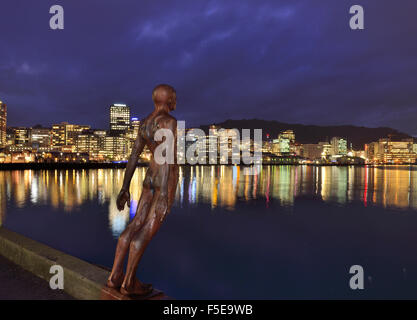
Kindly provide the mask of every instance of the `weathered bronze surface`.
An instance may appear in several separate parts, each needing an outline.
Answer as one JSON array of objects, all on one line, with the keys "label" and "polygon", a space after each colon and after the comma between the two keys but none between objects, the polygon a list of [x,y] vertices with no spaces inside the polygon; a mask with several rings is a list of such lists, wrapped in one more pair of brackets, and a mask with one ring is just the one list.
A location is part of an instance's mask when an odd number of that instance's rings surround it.
[{"label": "weathered bronze surface", "polygon": [[[119,238],[116,250],[113,268],[107,283],[107,287],[118,290],[124,295],[133,295],[146,296],[153,292],[152,285],[143,283],[136,278],[136,271],[139,263],[149,242],[159,229],[166,215],[170,210],[173,203],[177,185],[179,168],[176,159],[177,120],[168,113],[176,109],[176,92],[170,85],[158,85],[153,91],[152,96],[155,108],[151,114],[141,121],[139,132],[126,168],[123,185],[116,202],[119,210],[123,210],[126,203],[130,207],[130,195],[129,190],[130,182],[136,168],[139,157],[146,145],[153,154],[143,182],[143,190],[137,208],[136,214]],[[173,136],[174,164],[165,163],[161,165],[155,161],[155,148],[164,141],[155,141],[154,136],[159,128],[172,130]],[[124,260],[129,251],[126,275],[123,271]]]}]

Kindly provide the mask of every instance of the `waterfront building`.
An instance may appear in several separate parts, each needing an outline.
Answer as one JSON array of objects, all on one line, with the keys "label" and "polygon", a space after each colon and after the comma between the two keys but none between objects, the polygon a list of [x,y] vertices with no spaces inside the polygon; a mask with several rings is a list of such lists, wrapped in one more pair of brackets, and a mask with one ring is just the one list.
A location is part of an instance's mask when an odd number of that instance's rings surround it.
[{"label": "waterfront building", "polygon": [[52,146],[55,150],[59,150],[63,148],[63,146],[75,146],[77,136],[86,130],[90,130],[90,126],[86,125],[80,125],[70,124],[66,122],[63,122],[59,124],[54,124],[52,127]]},{"label": "waterfront building", "polygon": [[303,157],[308,158],[306,159],[314,160],[318,159],[322,157],[323,150],[323,146],[318,144],[303,144]]},{"label": "waterfront building", "polygon": [[65,129],[65,144],[68,145],[75,145],[76,141],[78,135],[83,133],[85,131],[90,129],[90,126],[86,125],[80,125],[70,124],[66,124]]},{"label": "waterfront building", "polygon": [[365,155],[369,163],[415,163],[417,159],[417,153],[415,148],[414,143],[412,138],[406,139],[393,140],[391,137],[387,138],[379,139],[379,141],[370,143],[365,145]]},{"label": "waterfront building", "polygon": [[295,156],[303,157],[304,155],[303,149],[303,145],[298,143],[295,143],[294,146],[294,152]]},{"label": "waterfront building", "polygon": [[89,159],[92,160],[97,160],[99,153],[99,137],[92,132],[91,131],[89,132],[85,132],[81,134],[78,135],[76,141],[76,152],[79,153],[88,153],[89,155]]},{"label": "waterfront building", "polygon": [[57,148],[61,147],[61,146],[65,145],[65,123],[60,123],[62,124],[54,124],[52,127],[52,147]]},{"label": "waterfront building", "polygon": [[46,128],[39,126],[35,126],[35,127],[29,129],[29,143],[32,149],[40,150],[45,151],[51,148],[52,144],[52,131],[50,128]]},{"label": "waterfront building", "polygon": [[31,149],[30,145],[29,144],[29,134],[30,128],[22,127],[10,127],[9,129],[8,127],[10,141],[8,143],[7,149],[11,152],[23,152],[23,151]]},{"label": "waterfront building", "polygon": [[336,156],[340,156],[347,155],[347,140],[339,137],[333,137],[330,142],[331,146],[331,155]]},{"label": "waterfront building", "polygon": [[128,145],[127,140],[125,137],[113,136],[108,136],[104,137],[104,149],[100,151],[101,156],[102,154],[104,158],[115,161],[126,160],[128,157]]},{"label": "waterfront building", "polygon": [[271,150],[273,154],[278,155],[280,155],[280,153],[279,140],[277,139],[273,139],[272,142],[272,146]]},{"label": "waterfront building", "polygon": [[137,118],[136,117],[132,117],[131,120],[131,128],[133,131],[133,137],[135,140],[138,134],[141,121]]},{"label": "waterfront building", "polygon": [[223,128],[218,131],[219,143],[219,148],[218,150],[219,154],[220,164],[231,163],[235,161],[240,161],[240,147],[241,149],[240,140],[240,132],[236,129],[223,129]]},{"label": "waterfront building", "polygon": [[6,132],[7,124],[7,108],[6,104],[1,101],[0,102],[0,148],[4,148],[6,146],[7,138],[6,140],[7,130]]},{"label": "waterfront building", "polygon": [[273,145],[272,140],[267,138],[264,142],[263,140],[262,148],[262,152],[265,153],[272,153],[272,147]]},{"label": "waterfront building", "polygon": [[124,104],[114,104],[110,106],[110,134],[115,136],[119,136],[125,133],[129,130],[131,124],[130,113],[130,107]]},{"label": "waterfront building", "polygon": [[322,158],[326,159],[326,157],[327,159],[330,155],[331,157],[332,145],[327,142],[321,142],[317,143],[322,147],[322,155],[321,153]]},{"label": "waterfront building", "polygon": [[129,129],[125,134],[125,138],[127,139],[128,147],[128,153],[130,154],[137,137],[139,130],[140,125],[140,121],[138,118],[132,117],[131,120],[130,128]]},{"label": "waterfront building", "polygon": [[271,150],[274,154],[283,156],[294,155],[295,153],[295,135],[293,131],[294,130],[285,130],[279,134],[277,139],[272,140],[272,146]]},{"label": "waterfront building", "polygon": [[387,163],[415,163],[417,158],[417,154],[413,150],[413,140],[412,138],[393,141],[390,137],[388,138],[380,139],[378,143],[378,152],[376,158],[378,162]]},{"label": "waterfront building", "polygon": [[104,130],[95,130],[93,131],[94,135],[98,137],[98,144],[99,150],[104,150],[104,145],[105,137],[107,136],[107,132]]}]

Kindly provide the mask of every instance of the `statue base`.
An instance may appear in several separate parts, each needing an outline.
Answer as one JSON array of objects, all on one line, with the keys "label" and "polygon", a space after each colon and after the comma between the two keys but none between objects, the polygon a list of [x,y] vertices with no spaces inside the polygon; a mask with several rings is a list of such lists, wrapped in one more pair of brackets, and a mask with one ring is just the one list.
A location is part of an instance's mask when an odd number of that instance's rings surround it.
[{"label": "statue base", "polygon": [[126,296],[120,293],[119,290],[114,289],[106,287],[105,285],[102,289],[101,301],[102,300],[166,300],[170,299],[169,297],[165,295],[162,291],[155,289],[150,293],[146,295],[142,296],[137,296],[133,295],[131,296]]}]

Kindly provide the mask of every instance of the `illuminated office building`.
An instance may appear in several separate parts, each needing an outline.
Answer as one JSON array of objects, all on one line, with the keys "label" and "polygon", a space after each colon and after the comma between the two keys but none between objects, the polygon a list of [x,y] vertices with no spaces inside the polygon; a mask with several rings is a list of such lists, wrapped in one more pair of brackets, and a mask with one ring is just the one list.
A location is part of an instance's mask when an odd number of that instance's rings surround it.
[{"label": "illuminated office building", "polygon": [[66,124],[65,131],[65,139],[66,145],[75,145],[77,137],[85,131],[90,129],[90,126],[86,125],[82,125]]},{"label": "illuminated office building", "polygon": [[62,124],[56,124],[52,126],[52,146],[55,147],[59,147],[65,145],[65,123],[60,123]]},{"label": "illuminated office building", "polygon": [[322,158],[329,158],[327,157],[331,156],[332,149],[332,145],[327,142],[320,142],[318,143],[322,148],[322,155],[321,153]]},{"label": "illuminated office building", "polygon": [[14,130],[14,144],[15,146],[24,147],[28,147],[29,145],[29,136],[30,128],[22,127],[15,127],[11,129]]},{"label": "illuminated office building", "polygon": [[90,157],[91,161],[97,158],[99,153],[100,139],[98,136],[91,132],[85,132],[83,133],[78,135],[76,139],[76,152],[79,153],[88,153]]},{"label": "illuminated office building", "polygon": [[377,151],[374,158],[377,162],[388,163],[415,163],[417,158],[417,154],[413,150],[413,138],[394,141],[390,138],[379,139]]},{"label": "illuminated office building", "polygon": [[6,145],[6,135],[7,117],[7,108],[6,104],[1,101],[0,102],[0,148],[4,148]]},{"label": "illuminated office building", "polygon": [[347,140],[342,138],[337,137],[333,137],[330,142],[331,146],[331,155],[346,155],[347,153]]},{"label": "illuminated office building", "polygon": [[294,154],[295,152],[295,135],[293,131],[294,130],[288,130],[281,132],[278,136],[278,138],[273,140],[272,143],[272,152],[277,155],[285,155]]},{"label": "illuminated office building", "polygon": [[128,153],[130,153],[136,140],[139,130],[140,122],[141,121],[137,118],[131,118],[131,123],[130,127],[128,131],[126,131],[125,136],[127,140],[128,146]]},{"label": "illuminated office building", "polygon": [[127,139],[123,137],[111,136],[106,136],[104,139],[104,150],[100,150],[100,154],[101,154],[106,158],[113,161],[126,160],[128,156],[128,144]]},{"label": "illuminated office building", "polygon": [[90,126],[84,125],[78,125],[70,124],[65,122],[61,122],[63,123],[52,125],[52,146],[57,149],[62,148],[65,146],[75,146],[77,137],[80,134],[84,131],[90,129]]},{"label": "illuminated office building", "polygon": [[15,138],[14,130],[11,129],[13,128],[7,128],[6,131],[6,147],[10,146],[14,144],[14,136]]},{"label": "illuminated office building", "polygon": [[140,120],[137,118],[131,118],[131,128],[133,131],[133,137],[136,138],[139,130],[140,124]]},{"label": "illuminated office building", "polygon": [[290,141],[288,138],[280,136],[278,139],[278,144],[279,152],[281,155],[285,155],[290,153]]},{"label": "illuminated office building", "polygon": [[41,149],[46,150],[51,147],[52,143],[52,133],[50,128],[46,128],[38,126],[34,127],[29,130],[29,142],[32,148],[40,150]]},{"label": "illuminated office building", "polygon": [[110,106],[110,135],[120,135],[125,133],[129,130],[130,126],[130,107],[124,104],[114,104]]}]

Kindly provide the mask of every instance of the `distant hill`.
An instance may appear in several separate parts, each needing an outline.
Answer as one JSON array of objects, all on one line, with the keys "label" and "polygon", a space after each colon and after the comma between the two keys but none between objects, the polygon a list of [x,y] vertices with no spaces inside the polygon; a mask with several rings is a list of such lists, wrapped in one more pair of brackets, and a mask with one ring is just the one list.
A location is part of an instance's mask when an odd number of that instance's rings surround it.
[{"label": "distant hill", "polygon": [[[320,141],[327,141],[336,136],[348,139],[348,145],[352,144],[355,149],[362,149],[364,144],[376,141],[389,135],[394,136],[399,139],[412,137],[409,135],[388,127],[380,127],[376,128],[362,127],[350,125],[334,126],[319,126],[313,125],[291,124],[275,121],[271,121],[256,119],[244,119],[240,120],[227,120],[223,122],[215,124],[225,128],[235,128],[240,130],[243,128],[252,129],[250,130],[262,128],[263,132],[263,137],[265,140],[267,132],[273,139],[277,138],[278,134],[283,131],[291,128],[295,132],[296,141],[303,144],[310,143],[317,143]],[[211,124],[199,126],[208,134],[208,129]]]}]

